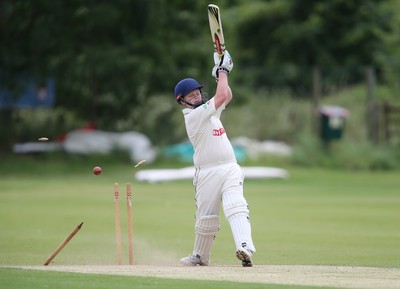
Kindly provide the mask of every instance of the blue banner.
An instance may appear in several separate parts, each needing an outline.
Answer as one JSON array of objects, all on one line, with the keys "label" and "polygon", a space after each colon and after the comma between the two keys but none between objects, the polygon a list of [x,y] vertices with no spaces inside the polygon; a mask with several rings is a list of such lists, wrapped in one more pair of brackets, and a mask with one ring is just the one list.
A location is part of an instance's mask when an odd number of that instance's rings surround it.
[{"label": "blue banner", "polygon": [[8,91],[0,88],[0,108],[28,108],[53,107],[55,98],[55,82],[53,78],[49,78],[44,85],[38,86],[37,83],[33,82],[28,83],[25,88],[19,96],[14,96]]}]

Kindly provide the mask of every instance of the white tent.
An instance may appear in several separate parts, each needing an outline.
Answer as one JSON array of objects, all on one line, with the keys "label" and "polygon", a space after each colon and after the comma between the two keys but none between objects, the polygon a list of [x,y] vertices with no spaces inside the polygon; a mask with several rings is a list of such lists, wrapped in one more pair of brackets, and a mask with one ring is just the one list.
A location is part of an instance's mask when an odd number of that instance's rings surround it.
[{"label": "white tent", "polygon": [[[194,178],[195,169],[193,166],[176,169],[156,169],[142,170],[137,172],[135,176],[136,180],[141,181],[150,182],[150,183],[170,181],[190,179]],[[287,171],[283,169],[270,167],[242,167],[243,174],[244,174],[246,179],[270,179],[274,178],[285,179],[289,177],[289,175]]]}]

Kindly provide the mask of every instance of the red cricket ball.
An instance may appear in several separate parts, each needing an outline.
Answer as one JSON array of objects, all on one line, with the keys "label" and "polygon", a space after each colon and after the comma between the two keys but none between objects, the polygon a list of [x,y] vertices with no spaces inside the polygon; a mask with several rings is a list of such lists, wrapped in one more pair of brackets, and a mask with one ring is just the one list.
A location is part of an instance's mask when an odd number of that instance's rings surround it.
[{"label": "red cricket ball", "polygon": [[97,166],[93,168],[93,173],[96,175],[100,175],[102,171],[101,167]]}]

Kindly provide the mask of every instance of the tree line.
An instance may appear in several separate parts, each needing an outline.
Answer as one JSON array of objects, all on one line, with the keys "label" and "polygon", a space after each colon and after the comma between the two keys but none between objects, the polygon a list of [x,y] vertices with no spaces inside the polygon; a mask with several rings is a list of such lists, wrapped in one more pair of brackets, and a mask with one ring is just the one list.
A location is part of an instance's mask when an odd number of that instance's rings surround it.
[{"label": "tree line", "polygon": [[[157,105],[172,101],[174,84],[184,77],[195,77],[211,88],[214,84],[210,78],[213,51],[210,35],[206,8],[210,1],[154,0],[118,0],[114,1],[72,0],[67,1],[29,0],[2,0],[0,4],[0,27],[1,47],[0,86],[12,92],[18,92],[18,80],[22,77],[28,77],[40,82],[50,76],[56,79],[56,106],[73,112],[77,118],[87,119],[106,129],[116,129],[115,124],[129,115],[141,110],[150,96],[159,95],[162,100]],[[332,67],[342,66],[355,67],[369,64],[383,71],[389,59],[400,59],[400,55],[394,48],[399,41],[397,30],[399,4],[393,0],[285,0],[269,0],[259,1],[231,0],[227,1],[214,1],[222,10],[223,24],[227,47],[233,56],[238,71],[232,74],[235,85],[253,90],[283,86],[298,94],[311,89],[310,78],[303,72],[315,66]],[[10,133],[8,128],[12,120],[13,110],[2,109],[2,134]]]}]

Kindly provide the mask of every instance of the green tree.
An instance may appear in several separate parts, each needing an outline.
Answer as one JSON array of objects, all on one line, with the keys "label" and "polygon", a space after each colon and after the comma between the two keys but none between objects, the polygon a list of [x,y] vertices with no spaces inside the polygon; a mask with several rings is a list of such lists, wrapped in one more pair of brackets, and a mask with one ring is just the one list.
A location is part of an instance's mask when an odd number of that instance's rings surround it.
[{"label": "green tree", "polygon": [[[2,85],[18,94],[18,90],[14,88],[21,77],[26,76],[41,81],[49,76],[55,76],[57,84],[57,106],[74,111],[77,117],[96,123],[100,129],[116,129],[116,121],[127,117],[139,108],[148,96],[159,93],[170,93],[172,97],[173,84],[185,75],[202,78],[209,64],[204,61],[206,55],[211,49],[203,45],[207,21],[205,1],[176,1],[158,0],[154,1],[140,0],[97,1],[89,0],[56,1],[38,0],[32,1],[17,0],[0,2],[0,34],[3,44],[0,48]],[[12,112],[8,111],[2,123],[7,126],[13,123]]]},{"label": "green tree", "polygon": [[[328,1],[320,0],[273,0],[271,1],[259,1],[250,5],[242,4],[242,17],[238,27],[238,44],[241,57],[241,66],[246,68],[245,81],[249,81],[257,86],[289,84],[294,88],[302,85],[305,80],[304,75],[310,76],[305,69],[315,66],[343,66],[352,67],[366,65],[380,66],[377,56],[384,52],[385,46],[385,34],[391,31],[391,13],[382,5],[388,0],[355,0],[351,1],[343,0],[332,0]],[[276,74],[278,68],[281,73]],[[310,87],[308,82],[306,86]]]}]

